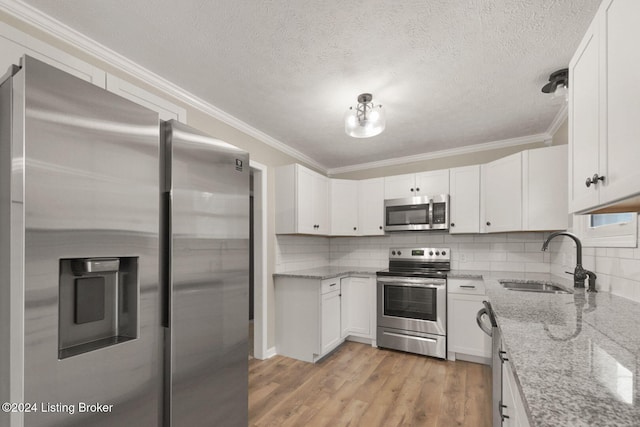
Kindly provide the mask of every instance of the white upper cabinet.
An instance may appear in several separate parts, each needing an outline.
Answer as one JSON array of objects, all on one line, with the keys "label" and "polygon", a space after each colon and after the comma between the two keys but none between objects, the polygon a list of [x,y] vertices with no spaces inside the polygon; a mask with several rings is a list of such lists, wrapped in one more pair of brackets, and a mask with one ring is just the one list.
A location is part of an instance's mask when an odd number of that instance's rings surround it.
[{"label": "white upper cabinet", "polygon": [[451,234],[464,233],[478,233],[480,230],[480,165],[475,165],[471,166],[455,168],[450,169],[450,226],[449,231]]},{"label": "white upper cabinet", "polygon": [[[640,74],[640,51],[637,47],[637,42],[640,38],[640,27],[637,20],[640,15],[640,2],[632,0],[604,0],[598,12],[570,63],[569,142],[570,186],[569,190],[570,212],[588,212],[640,194],[640,169],[637,164],[640,154],[640,86],[637,79]],[[633,202],[630,207],[637,209],[639,204]]]},{"label": "white upper cabinet", "polygon": [[107,74],[107,90],[119,95],[136,103],[159,113],[160,119],[166,121],[173,119],[186,124],[186,109],[178,106],[157,95],[153,94],[134,85],[111,74]]},{"label": "white upper cabinet", "polygon": [[339,236],[358,235],[384,235],[383,224],[384,213],[383,178],[375,178],[360,181],[352,180],[330,179],[330,197],[331,235]]},{"label": "white upper cabinet", "polygon": [[449,194],[449,169],[431,171],[414,174],[409,174],[384,177],[384,199],[391,199],[424,196],[429,196],[441,194]]},{"label": "white upper cabinet", "polygon": [[481,231],[490,233],[495,232],[518,231],[522,230],[522,153],[517,153],[482,165],[482,184],[481,189],[483,205],[481,224]]},{"label": "white upper cabinet", "polygon": [[358,234],[359,217],[358,200],[358,181],[352,180],[330,179],[330,190],[331,232],[332,235],[354,235]]},{"label": "white upper cabinet", "polygon": [[442,194],[449,194],[450,190],[449,173],[449,169],[444,169],[440,170],[430,171],[415,174],[415,179],[417,195],[422,196],[430,196]]},{"label": "white upper cabinet", "polygon": [[362,180],[358,182],[358,226],[360,235],[384,235],[384,178],[374,178],[372,179]]},{"label": "white upper cabinet", "polygon": [[567,146],[554,146],[525,151],[482,165],[481,230],[487,232],[562,230],[567,228],[568,217],[567,212]]},{"label": "white upper cabinet", "polygon": [[399,198],[416,197],[415,174],[406,174],[404,175],[389,176],[384,178],[384,199],[394,199]]},{"label": "white upper cabinet", "polygon": [[330,231],[329,217],[328,178],[298,164],[292,164],[276,168],[275,173],[275,182],[276,192],[275,196],[276,234],[307,234],[328,235]]},{"label": "white upper cabinet", "polygon": [[105,88],[105,77],[106,73],[102,70],[71,55],[30,36],[0,21],[0,78],[11,65],[20,65],[20,58],[26,54],[44,62],[79,78],[87,81],[101,88]]},{"label": "white upper cabinet", "polygon": [[564,230],[568,227],[567,154],[567,145],[561,145],[552,147],[530,150],[523,152],[523,224],[524,230]]}]

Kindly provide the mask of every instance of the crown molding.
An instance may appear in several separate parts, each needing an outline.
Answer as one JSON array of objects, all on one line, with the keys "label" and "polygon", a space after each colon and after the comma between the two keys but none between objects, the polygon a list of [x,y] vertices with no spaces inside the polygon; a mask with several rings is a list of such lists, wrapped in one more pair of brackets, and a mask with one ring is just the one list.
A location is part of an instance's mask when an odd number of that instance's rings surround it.
[{"label": "crown molding", "polygon": [[331,176],[342,173],[404,164],[453,156],[491,150],[522,145],[539,142],[547,142],[552,138],[547,132],[528,136],[514,138],[460,147],[421,154],[378,161],[328,169],[327,174]]},{"label": "crown molding", "polygon": [[259,130],[215,106],[165,79],[125,57],[29,5],[17,0],[0,0],[0,10],[40,30],[53,37],[61,40],[72,46],[117,69],[162,91],[176,99],[211,116],[224,123],[288,155],[323,171],[327,170],[326,166],[319,163],[308,156]]},{"label": "crown molding", "polygon": [[568,117],[568,103],[564,103],[563,105],[556,115],[546,131],[547,134],[553,137],[560,127]]}]

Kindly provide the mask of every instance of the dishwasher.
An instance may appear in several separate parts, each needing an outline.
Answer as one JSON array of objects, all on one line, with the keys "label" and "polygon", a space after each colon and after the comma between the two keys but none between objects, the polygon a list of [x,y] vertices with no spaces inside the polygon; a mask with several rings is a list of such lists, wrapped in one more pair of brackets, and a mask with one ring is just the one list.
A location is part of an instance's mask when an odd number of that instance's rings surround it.
[{"label": "dishwasher", "polygon": [[[477,323],[481,330],[492,338],[492,427],[501,427],[503,419],[502,408],[502,374],[503,354],[501,334],[496,322],[494,313],[489,301],[483,301],[484,307],[477,312],[476,319]],[[487,324],[485,319],[489,320]]]}]

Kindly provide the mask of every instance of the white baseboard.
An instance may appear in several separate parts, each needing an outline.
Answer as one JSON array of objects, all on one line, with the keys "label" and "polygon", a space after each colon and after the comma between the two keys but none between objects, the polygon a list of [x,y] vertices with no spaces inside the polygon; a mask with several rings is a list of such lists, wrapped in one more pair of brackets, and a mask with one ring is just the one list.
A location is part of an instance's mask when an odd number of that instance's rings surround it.
[{"label": "white baseboard", "polygon": [[276,348],[274,347],[268,348],[264,355],[264,360],[268,359],[276,355],[277,355]]}]

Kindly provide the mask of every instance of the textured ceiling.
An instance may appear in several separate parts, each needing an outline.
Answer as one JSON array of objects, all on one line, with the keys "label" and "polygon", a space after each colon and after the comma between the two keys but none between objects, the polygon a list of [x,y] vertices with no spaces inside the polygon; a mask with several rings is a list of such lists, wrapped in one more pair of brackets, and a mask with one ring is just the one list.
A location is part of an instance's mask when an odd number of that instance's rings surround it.
[{"label": "textured ceiling", "polygon": [[[329,168],[351,165],[536,134],[546,131],[560,107],[539,91],[552,71],[566,67],[601,0],[434,0],[428,1],[350,0],[295,1],[201,0],[25,0],[29,4],[302,153]],[[386,110],[387,128],[380,136],[362,140],[350,138],[344,133],[343,114],[361,92],[371,92]]]}]

